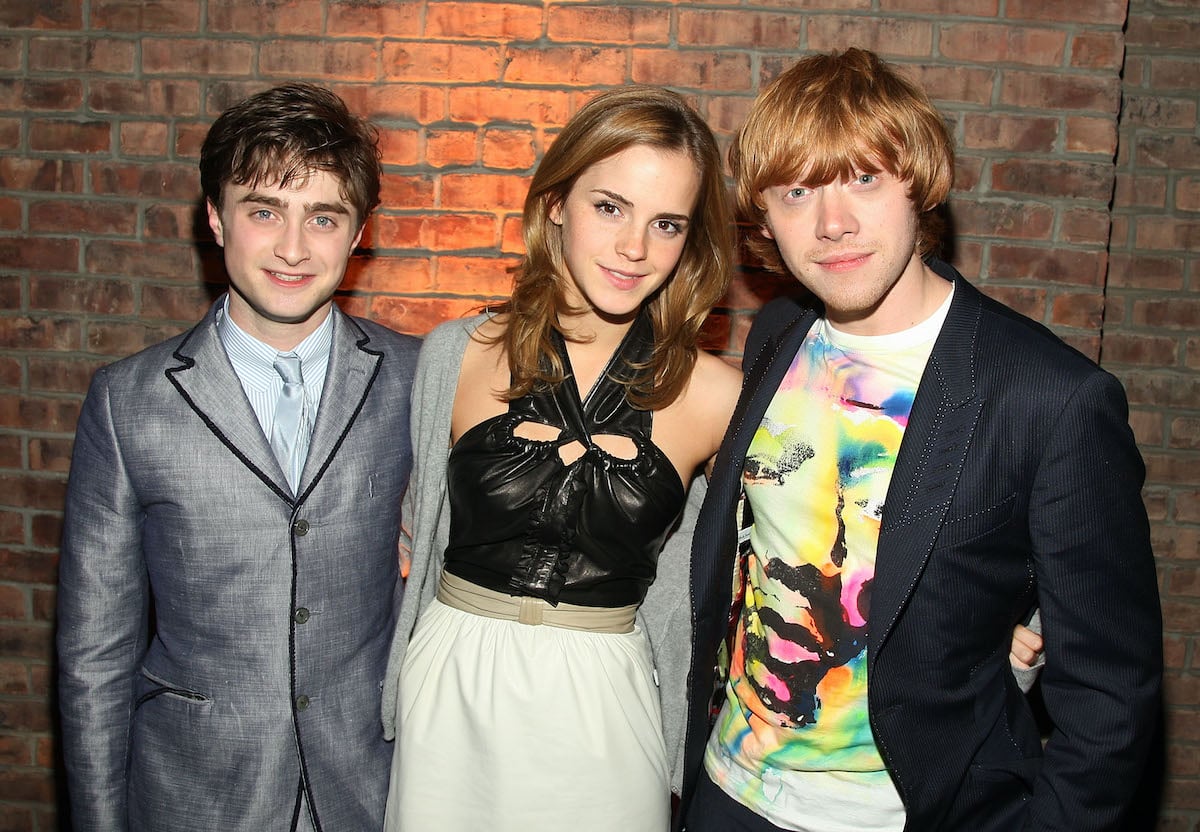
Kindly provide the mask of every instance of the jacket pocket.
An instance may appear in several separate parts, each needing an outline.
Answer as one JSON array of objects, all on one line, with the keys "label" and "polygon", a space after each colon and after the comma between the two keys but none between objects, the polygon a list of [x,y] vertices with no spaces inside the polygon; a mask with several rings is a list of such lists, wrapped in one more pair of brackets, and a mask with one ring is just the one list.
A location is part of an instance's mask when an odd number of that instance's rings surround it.
[{"label": "jacket pocket", "polygon": [[148,701],[163,696],[186,703],[201,704],[211,703],[211,698],[200,692],[174,685],[142,668],[141,673],[142,677],[138,686],[138,694],[134,707],[135,711]]}]

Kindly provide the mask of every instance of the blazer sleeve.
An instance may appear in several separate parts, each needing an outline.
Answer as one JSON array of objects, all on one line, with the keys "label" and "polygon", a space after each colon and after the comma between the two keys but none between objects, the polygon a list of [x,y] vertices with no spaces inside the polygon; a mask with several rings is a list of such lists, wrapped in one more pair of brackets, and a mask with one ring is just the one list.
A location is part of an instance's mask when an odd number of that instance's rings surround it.
[{"label": "blazer sleeve", "polygon": [[69,479],[59,573],[57,635],[63,744],[73,825],[76,830],[127,830],[126,771],[136,678],[148,636],[149,589],[141,541],[141,513],[114,425],[109,374],[102,368],[94,378],[79,418]]},{"label": "blazer sleeve", "polygon": [[1028,812],[1026,829],[1083,831],[1118,828],[1120,817],[1134,797],[1157,725],[1162,671],[1161,615],[1148,521],[1141,495],[1144,467],[1127,421],[1127,405],[1121,385],[1109,374],[1096,370],[1080,385],[1061,410],[1034,478],[1029,511],[1029,526],[1037,574],[1046,659],[1042,677],[1043,698],[1055,728],[1046,744],[1044,764]]}]

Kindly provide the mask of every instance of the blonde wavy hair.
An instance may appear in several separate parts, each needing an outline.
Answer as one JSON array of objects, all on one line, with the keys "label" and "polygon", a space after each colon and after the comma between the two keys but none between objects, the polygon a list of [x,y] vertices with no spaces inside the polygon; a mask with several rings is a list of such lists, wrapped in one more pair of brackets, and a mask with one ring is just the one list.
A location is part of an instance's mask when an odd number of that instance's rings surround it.
[{"label": "blonde wavy hair", "polygon": [[807,56],[776,78],[756,99],[729,152],[739,221],[754,227],[745,244],[771,271],[786,272],[776,242],[756,233],[765,223],[764,189],[800,181],[814,187],[851,178],[856,172],[879,173],[882,169],[908,183],[908,194],[918,213],[918,250],[923,257],[937,247],[942,233],[942,218],[933,210],[946,199],[954,176],[954,146],[945,122],[926,94],[869,50],[851,48],[842,52]]},{"label": "blonde wavy hair", "polygon": [[503,332],[495,338],[506,350],[512,382],[502,396],[511,401],[540,386],[561,383],[566,371],[551,342],[552,330],[564,335],[558,317],[579,311],[570,306],[565,290],[571,278],[564,262],[561,228],[550,220],[551,210],[562,203],[581,174],[594,164],[637,145],[687,154],[696,165],[701,183],[681,256],[671,277],[647,302],[654,330],[654,354],[627,385],[628,400],[636,407],[653,410],[670,405],[685,389],[696,360],[698,332],[711,309],[725,293],[731,276],[733,243],[732,217],[715,137],[701,118],[678,94],[655,86],[629,86],[599,95],[587,103],[568,122],[539,163],[524,205],[523,232],[526,254],[515,268],[511,299],[497,310],[505,316]]}]

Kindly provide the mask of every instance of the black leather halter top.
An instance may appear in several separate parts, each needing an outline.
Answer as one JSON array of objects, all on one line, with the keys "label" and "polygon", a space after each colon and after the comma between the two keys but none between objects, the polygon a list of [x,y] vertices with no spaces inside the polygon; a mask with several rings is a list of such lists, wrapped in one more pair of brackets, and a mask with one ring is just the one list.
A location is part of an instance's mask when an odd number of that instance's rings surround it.
[{"label": "black leather halter top", "polygon": [[[450,452],[447,474],[452,519],[445,569],[462,578],[496,591],[590,606],[616,607],[640,603],[655,576],[658,554],[683,505],[685,493],[676,470],[660,449],[651,443],[652,413],[629,405],[621,379],[633,376],[631,365],[647,362],[652,350],[652,325],[645,311],[634,322],[586,399],[581,401],[562,337],[553,332],[554,345],[569,376],[561,383],[510,402],[508,411],[465,431]],[[632,460],[615,457],[595,445],[592,436],[602,434],[629,437],[637,448]],[[542,423],[562,431],[552,442],[514,436],[515,427],[526,422]],[[569,465],[561,459],[559,449],[577,440],[586,450]]]}]

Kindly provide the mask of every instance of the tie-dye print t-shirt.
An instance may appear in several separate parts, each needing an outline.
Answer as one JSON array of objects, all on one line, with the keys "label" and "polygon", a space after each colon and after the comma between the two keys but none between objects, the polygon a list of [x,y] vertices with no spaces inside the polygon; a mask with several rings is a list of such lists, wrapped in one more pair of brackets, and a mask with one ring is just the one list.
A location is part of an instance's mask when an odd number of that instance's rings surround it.
[{"label": "tie-dye print t-shirt", "polygon": [[911,330],[870,338],[837,332],[820,320],[810,332],[766,412],[748,450],[742,482],[754,517],[745,567],[745,601],[734,642],[725,702],[708,748],[706,766],[714,781],[738,800],[782,828],[822,832],[902,829],[905,814],[873,739],[867,708],[867,641],[877,542],[886,494],[917,386],[950,301],[936,315]]}]

